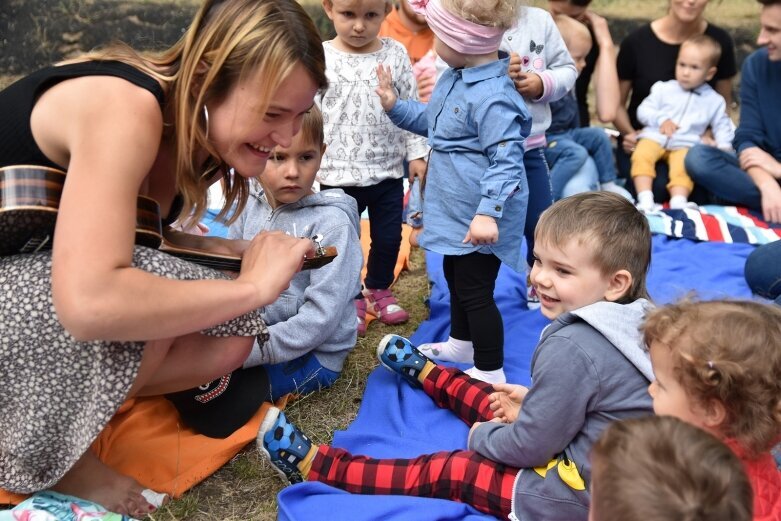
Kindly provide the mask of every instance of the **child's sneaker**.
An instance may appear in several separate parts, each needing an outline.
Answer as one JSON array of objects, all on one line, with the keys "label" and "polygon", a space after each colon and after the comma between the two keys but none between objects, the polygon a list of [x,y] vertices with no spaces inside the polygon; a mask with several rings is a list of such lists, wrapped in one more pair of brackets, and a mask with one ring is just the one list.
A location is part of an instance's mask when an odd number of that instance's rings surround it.
[{"label": "child's sneaker", "polygon": [[311,441],[294,425],[288,421],[284,413],[276,407],[271,406],[262,422],[256,439],[256,443],[261,455],[268,459],[283,479],[291,484],[299,483],[304,481],[299,465],[304,461],[312,446]]},{"label": "child's sneaker", "polygon": [[530,279],[530,273],[526,280],[527,289],[526,293],[527,295],[527,309],[532,310],[539,309],[541,305],[539,296],[536,291]]},{"label": "child's sneaker", "polygon": [[418,379],[418,376],[425,366],[429,359],[424,355],[407,339],[398,335],[392,334],[388,334],[378,343],[377,354],[380,363],[387,369],[400,375],[414,386],[418,387],[422,386]]},{"label": "child's sneaker", "polygon": [[399,306],[398,302],[392,293],[390,289],[369,289],[367,288],[363,290],[363,294],[366,300],[366,311],[386,325],[396,325],[404,323],[409,320],[409,313]]},{"label": "child's sneaker", "polygon": [[357,333],[358,337],[364,337],[367,329],[366,320],[367,306],[365,298],[361,298],[354,301],[356,310],[357,320]]}]

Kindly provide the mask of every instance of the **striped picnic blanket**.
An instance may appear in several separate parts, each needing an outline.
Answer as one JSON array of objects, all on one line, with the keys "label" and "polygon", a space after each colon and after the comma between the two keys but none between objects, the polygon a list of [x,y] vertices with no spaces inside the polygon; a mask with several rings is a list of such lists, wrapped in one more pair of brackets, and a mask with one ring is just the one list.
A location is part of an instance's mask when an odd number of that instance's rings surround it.
[{"label": "striped picnic blanket", "polygon": [[708,241],[734,243],[765,244],[781,238],[781,225],[766,223],[759,213],[741,207],[712,205],[705,205],[695,209],[688,209],[678,210],[664,209],[659,212],[649,213],[647,216],[652,233],[677,238],[685,238],[697,241]]}]

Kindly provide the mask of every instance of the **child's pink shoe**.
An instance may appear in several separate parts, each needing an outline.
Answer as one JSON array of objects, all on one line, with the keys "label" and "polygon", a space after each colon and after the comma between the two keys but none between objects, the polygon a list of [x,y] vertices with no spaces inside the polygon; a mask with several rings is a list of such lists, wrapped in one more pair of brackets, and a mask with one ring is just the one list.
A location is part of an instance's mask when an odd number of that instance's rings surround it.
[{"label": "child's pink shoe", "polygon": [[362,299],[355,299],[354,301],[356,309],[357,319],[357,333],[360,338],[365,336],[367,327],[366,322],[367,304],[365,299],[361,298]]},{"label": "child's pink shoe", "polygon": [[404,310],[393,295],[390,289],[367,289],[362,290],[366,303],[366,311],[386,325],[395,325],[404,323],[409,320],[409,313]]}]

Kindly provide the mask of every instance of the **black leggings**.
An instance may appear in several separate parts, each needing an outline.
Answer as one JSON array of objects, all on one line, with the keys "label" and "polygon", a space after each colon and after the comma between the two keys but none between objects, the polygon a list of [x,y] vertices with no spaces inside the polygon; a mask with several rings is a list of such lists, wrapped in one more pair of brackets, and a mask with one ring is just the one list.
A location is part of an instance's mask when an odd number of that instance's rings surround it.
[{"label": "black leggings", "polygon": [[498,370],[503,367],[503,320],[494,299],[495,284],[501,262],[495,255],[474,252],[469,254],[458,256],[445,255],[443,259],[443,269],[450,293],[451,317],[451,337],[461,340],[472,340],[474,347],[474,361],[477,368],[484,371]]}]

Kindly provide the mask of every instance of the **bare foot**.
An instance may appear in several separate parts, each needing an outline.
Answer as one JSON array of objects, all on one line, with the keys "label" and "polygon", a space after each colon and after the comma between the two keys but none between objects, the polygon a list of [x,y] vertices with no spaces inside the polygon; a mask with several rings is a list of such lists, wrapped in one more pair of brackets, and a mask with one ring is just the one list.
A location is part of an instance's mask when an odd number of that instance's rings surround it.
[{"label": "bare foot", "polygon": [[79,460],[52,489],[58,492],[71,495],[97,503],[112,512],[128,515],[132,517],[142,519],[156,510],[154,506],[150,505],[141,494],[143,487],[133,479],[128,476],[120,474],[106,465],[97,458],[91,450],[87,451]]}]

